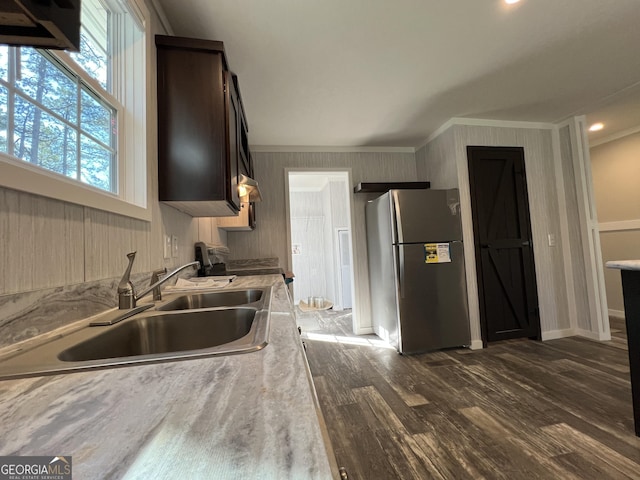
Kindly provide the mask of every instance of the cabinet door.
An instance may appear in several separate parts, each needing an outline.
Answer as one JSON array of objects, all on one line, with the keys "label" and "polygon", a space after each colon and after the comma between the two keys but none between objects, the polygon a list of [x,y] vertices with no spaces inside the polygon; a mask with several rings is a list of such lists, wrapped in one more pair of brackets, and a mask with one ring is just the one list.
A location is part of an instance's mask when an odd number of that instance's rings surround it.
[{"label": "cabinet door", "polygon": [[239,127],[239,154],[240,152],[239,160],[244,167],[247,173],[245,174],[252,178],[252,174],[250,166],[250,155],[248,141],[248,130],[247,125],[244,114],[242,109],[240,110]]},{"label": "cabinet door", "polygon": [[227,169],[230,177],[227,183],[227,197],[240,211],[240,202],[237,182],[238,178],[239,142],[239,121],[240,117],[238,96],[230,73],[225,71],[225,86],[227,110],[227,154]]},{"label": "cabinet door", "polygon": [[227,173],[225,169],[225,135],[222,56],[216,53],[170,48],[158,48],[158,91],[159,199],[163,201],[223,201],[229,198],[225,191]]}]

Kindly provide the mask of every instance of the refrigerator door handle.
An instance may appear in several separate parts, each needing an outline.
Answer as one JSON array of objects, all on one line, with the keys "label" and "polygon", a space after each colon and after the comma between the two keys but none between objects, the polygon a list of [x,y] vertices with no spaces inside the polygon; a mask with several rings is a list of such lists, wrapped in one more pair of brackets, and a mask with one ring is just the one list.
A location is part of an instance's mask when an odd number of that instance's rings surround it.
[{"label": "refrigerator door handle", "polygon": [[391,208],[392,230],[392,243],[399,243],[403,242],[401,232],[398,228],[398,225],[402,225],[401,214],[397,197],[397,192],[391,189],[390,194]]},{"label": "refrigerator door handle", "polygon": [[403,280],[405,273],[405,263],[404,254],[402,246],[396,246],[395,249],[396,276],[399,296],[400,298],[404,298],[404,285]]}]

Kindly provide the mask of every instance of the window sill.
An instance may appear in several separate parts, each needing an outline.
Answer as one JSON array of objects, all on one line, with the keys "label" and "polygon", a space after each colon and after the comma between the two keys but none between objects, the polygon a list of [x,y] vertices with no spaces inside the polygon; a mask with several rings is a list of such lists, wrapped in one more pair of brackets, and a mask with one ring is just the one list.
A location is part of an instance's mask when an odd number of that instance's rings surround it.
[{"label": "window sill", "polygon": [[152,214],[150,207],[130,203],[113,194],[108,193],[87,185],[83,185],[59,175],[47,172],[14,159],[4,154],[0,154],[0,186],[96,209],[137,219],[150,222]]}]

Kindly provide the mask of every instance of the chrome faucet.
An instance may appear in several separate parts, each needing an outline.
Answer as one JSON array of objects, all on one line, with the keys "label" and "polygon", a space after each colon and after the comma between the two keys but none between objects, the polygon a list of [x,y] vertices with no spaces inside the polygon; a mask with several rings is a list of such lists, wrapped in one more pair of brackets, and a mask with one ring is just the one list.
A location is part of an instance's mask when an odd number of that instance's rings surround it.
[{"label": "chrome faucet", "polygon": [[130,280],[130,275],[133,263],[135,259],[136,252],[130,252],[127,256],[129,263],[120,282],[119,281],[117,292],[119,309],[131,309],[136,307],[137,301],[152,291],[154,291],[154,300],[161,299],[159,287],[168,280],[184,269],[190,267],[196,269],[200,268],[200,262],[196,261],[183,265],[172,271],[161,279],[158,278],[160,274],[166,272],[167,269],[155,271],[152,277],[150,286],[138,295],[136,295],[134,286]]}]

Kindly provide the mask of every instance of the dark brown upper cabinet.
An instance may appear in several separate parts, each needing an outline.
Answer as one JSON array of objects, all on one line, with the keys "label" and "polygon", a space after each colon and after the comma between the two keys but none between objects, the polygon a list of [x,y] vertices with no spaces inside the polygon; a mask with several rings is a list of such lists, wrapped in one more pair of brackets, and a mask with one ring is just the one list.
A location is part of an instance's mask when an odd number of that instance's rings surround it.
[{"label": "dark brown upper cabinet", "polygon": [[159,200],[195,217],[234,216],[241,210],[237,186],[238,171],[251,171],[247,124],[236,76],[230,71],[222,42],[170,36],[156,36],[158,84],[158,160]]}]

